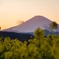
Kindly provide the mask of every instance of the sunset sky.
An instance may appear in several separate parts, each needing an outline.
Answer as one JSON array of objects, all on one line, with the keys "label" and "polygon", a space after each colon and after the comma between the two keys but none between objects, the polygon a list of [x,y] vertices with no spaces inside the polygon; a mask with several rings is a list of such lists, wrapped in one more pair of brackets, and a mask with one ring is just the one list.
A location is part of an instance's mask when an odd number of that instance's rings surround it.
[{"label": "sunset sky", "polygon": [[31,18],[37,15],[41,15],[47,17],[47,18],[57,22],[58,24],[59,22],[59,0],[0,0],[0,25],[2,28],[3,29],[15,26],[17,25],[18,21],[26,21]]}]

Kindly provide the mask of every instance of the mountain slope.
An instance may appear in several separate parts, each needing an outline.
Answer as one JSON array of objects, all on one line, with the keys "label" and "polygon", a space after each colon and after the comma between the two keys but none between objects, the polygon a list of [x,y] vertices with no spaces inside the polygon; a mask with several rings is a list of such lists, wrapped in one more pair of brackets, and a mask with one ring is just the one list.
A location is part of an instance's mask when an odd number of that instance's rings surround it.
[{"label": "mountain slope", "polygon": [[[20,25],[7,29],[6,29],[2,31],[14,32],[21,33],[34,32],[37,28],[41,28],[45,30],[50,30],[49,27],[49,26],[52,21],[45,17],[41,16],[36,16],[30,19],[26,22]],[[57,31],[59,31],[58,29],[59,29],[58,27]]]}]

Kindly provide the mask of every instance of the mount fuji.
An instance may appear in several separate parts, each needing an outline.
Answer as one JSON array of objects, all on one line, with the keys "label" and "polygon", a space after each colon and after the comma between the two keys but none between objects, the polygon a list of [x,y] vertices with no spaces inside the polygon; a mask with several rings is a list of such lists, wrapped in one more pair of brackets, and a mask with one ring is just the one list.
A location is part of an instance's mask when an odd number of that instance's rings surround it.
[{"label": "mount fuji", "polygon": [[[10,32],[23,33],[29,33],[33,32],[38,28],[40,28],[44,30],[48,30],[49,31],[50,30],[49,26],[52,21],[47,18],[43,16],[36,16],[32,18],[20,25],[16,26],[6,29],[5,29],[2,31]],[[56,31],[57,32],[59,32],[59,24],[58,27]]]}]

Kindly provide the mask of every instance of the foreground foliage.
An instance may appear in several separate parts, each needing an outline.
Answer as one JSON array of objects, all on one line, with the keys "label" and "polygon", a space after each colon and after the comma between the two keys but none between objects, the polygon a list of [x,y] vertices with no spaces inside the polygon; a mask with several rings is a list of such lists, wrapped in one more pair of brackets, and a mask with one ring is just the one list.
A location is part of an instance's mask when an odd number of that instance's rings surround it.
[{"label": "foreground foliage", "polygon": [[44,37],[44,32],[40,30],[42,29],[37,29],[34,34],[35,38],[28,40],[28,42],[24,41],[26,42],[22,42],[17,39],[11,39],[8,37],[3,40],[5,41],[3,41],[1,36],[0,40],[0,59],[59,59],[59,35],[52,34],[51,36],[51,34],[46,37]]}]

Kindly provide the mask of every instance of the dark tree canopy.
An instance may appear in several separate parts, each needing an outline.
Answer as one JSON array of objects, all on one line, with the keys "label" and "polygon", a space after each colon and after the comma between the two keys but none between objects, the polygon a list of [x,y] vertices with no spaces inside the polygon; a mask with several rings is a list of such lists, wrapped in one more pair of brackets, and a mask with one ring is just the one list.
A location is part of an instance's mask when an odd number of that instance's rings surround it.
[{"label": "dark tree canopy", "polygon": [[53,30],[56,30],[58,28],[58,24],[56,22],[52,22],[50,25],[50,29],[53,34]]},{"label": "dark tree canopy", "polygon": [[39,39],[43,37],[44,37],[44,30],[43,30],[39,28],[35,30],[34,34],[35,38]]}]

